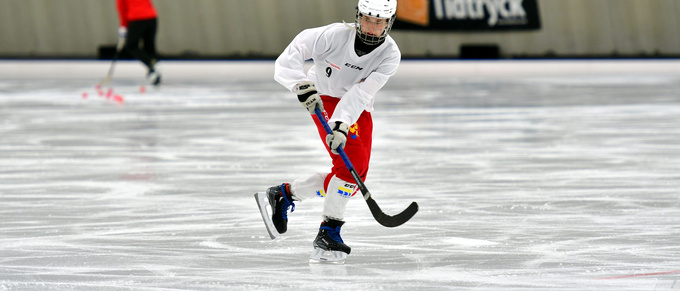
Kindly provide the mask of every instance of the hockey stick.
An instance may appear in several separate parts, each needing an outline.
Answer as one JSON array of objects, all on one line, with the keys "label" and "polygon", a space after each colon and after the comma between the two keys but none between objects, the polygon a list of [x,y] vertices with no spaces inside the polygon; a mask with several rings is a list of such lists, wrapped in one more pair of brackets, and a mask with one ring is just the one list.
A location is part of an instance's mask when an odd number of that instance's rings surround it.
[{"label": "hockey stick", "polygon": [[113,75],[115,64],[117,61],[123,49],[125,43],[125,39],[121,38],[120,37],[116,47],[116,51],[114,54],[114,56],[110,65],[109,70],[104,81],[101,85],[107,85],[111,80]]},{"label": "hockey stick", "polygon": [[[378,205],[376,201],[372,198],[371,194],[354,168],[351,162],[342,147],[338,147],[337,150],[361,191],[375,220],[382,225],[388,227],[396,227],[408,221],[415,215],[418,210],[418,205],[416,202],[412,202],[406,209],[397,215],[391,216],[384,213]],[[332,134],[332,130],[323,116],[319,108],[315,108],[315,112],[317,117],[324,128],[327,134]]]}]

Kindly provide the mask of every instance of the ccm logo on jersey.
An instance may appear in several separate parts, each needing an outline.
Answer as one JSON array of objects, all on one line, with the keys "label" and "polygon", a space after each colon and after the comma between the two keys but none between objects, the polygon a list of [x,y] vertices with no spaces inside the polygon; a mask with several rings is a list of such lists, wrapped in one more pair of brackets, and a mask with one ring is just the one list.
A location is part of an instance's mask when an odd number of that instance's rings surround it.
[{"label": "ccm logo on jersey", "polygon": [[360,71],[364,69],[363,68],[349,63],[345,63],[345,66],[350,68],[355,69]]}]

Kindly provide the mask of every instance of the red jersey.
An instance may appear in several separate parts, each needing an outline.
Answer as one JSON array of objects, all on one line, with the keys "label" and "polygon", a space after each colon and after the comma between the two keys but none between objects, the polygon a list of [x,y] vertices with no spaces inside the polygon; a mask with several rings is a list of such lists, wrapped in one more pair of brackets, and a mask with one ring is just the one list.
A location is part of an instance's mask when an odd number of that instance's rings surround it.
[{"label": "red jersey", "polygon": [[116,0],[116,4],[120,20],[120,26],[127,27],[130,21],[145,20],[150,19],[157,18],[157,13],[151,1],[152,0]]}]

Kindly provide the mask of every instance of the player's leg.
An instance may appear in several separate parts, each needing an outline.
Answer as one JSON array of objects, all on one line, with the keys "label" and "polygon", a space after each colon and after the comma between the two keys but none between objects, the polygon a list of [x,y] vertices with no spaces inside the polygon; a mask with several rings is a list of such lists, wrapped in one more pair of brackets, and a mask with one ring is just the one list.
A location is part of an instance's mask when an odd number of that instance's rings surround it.
[{"label": "player's leg", "polygon": [[149,70],[147,77],[150,84],[156,85],[160,84],[161,78],[161,74],[157,67],[158,57],[156,49],[156,38],[158,23],[157,19],[151,19],[146,21],[146,27],[142,39],[144,46],[143,51],[147,66]]},{"label": "player's leg", "polygon": [[323,220],[320,226],[318,234],[313,244],[315,248],[320,248],[327,251],[340,251],[349,254],[351,248],[345,244],[340,235],[341,226],[344,224],[344,216],[346,205],[349,200],[355,193],[357,188],[356,184],[347,182],[334,175],[328,177],[326,196],[324,200],[324,207],[322,212]]},{"label": "player's leg", "polygon": [[142,37],[144,27],[137,21],[130,21],[128,24],[126,40],[125,41],[125,48],[131,56],[143,62],[140,57],[140,51],[141,53],[140,45],[140,41]]},{"label": "player's leg", "polygon": [[[328,153],[333,159],[333,166],[332,171],[326,178],[324,182],[326,190],[323,213],[324,219],[314,242],[314,247],[329,251],[337,251],[349,254],[351,248],[345,244],[340,235],[340,229],[343,224],[345,209],[350,198],[356,194],[359,188],[339,155],[332,154],[327,146]],[[351,126],[348,133],[347,142],[344,149],[362,179],[365,179],[368,169],[372,139],[372,121],[370,113],[364,112],[357,122]],[[333,112],[337,104],[336,100],[331,99],[324,103],[324,107],[330,116]],[[319,132],[321,139],[325,139],[326,131],[320,128]],[[322,126],[315,118],[318,128]]]},{"label": "player's leg", "polygon": [[306,178],[297,179],[291,183],[291,191],[295,201],[299,200],[300,201],[317,197],[325,197],[326,195],[324,184],[328,173],[316,173]]}]

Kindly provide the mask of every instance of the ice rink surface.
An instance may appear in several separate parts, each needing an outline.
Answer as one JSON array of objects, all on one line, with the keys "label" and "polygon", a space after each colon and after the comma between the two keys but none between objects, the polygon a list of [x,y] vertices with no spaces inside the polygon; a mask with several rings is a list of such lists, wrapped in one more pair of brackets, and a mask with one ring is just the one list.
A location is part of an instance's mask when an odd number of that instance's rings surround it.
[{"label": "ice rink surface", "polygon": [[353,250],[345,265],[309,264],[308,259],[321,217],[322,199],[299,202],[290,217],[289,230],[281,239],[269,240],[252,193],[330,168],[330,161],[309,117],[293,95],[273,80],[273,62],[163,62],[164,82],[160,88],[145,87],[142,93],[144,71],[139,63],[125,60],[117,65],[113,83],[97,91],[94,86],[106,76],[109,61],[0,61],[0,290],[469,290],[680,290],[680,60],[628,61],[404,61],[399,71],[377,96],[373,155],[366,185],[386,213],[395,214],[416,200],[421,209],[412,220],[397,228],[385,228],[376,223],[359,195],[350,200],[342,238]]}]

